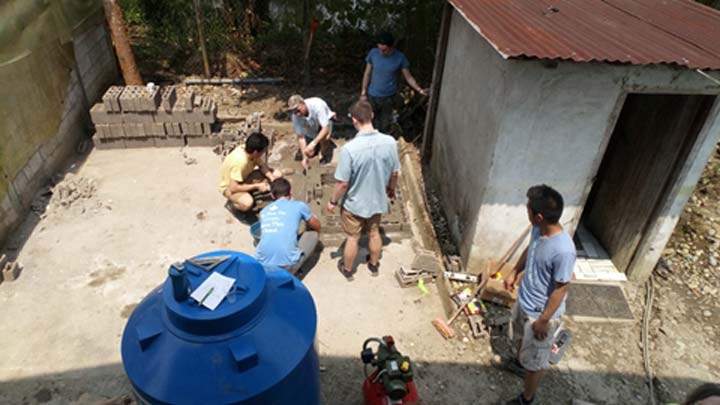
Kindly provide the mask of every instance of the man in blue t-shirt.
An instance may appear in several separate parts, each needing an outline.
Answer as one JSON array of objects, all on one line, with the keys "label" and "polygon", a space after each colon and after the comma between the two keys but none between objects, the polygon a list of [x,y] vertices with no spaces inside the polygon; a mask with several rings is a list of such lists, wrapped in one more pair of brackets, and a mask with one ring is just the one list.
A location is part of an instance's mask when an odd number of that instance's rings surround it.
[{"label": "man in blue t-shirt", "polygon": [[398,86],[398,78],[400,71],[412,89],[424,96],[428,94],[427,90],[420,87],[410,72],[408,59],[402,52],[394,48],[394,37],[389,33],[385,32],[379,35],[377,46],[370,51],[366,58],[366,65],[362,81],[361,98],[367,98],[373,107],[374,117],[373,121],[374,127],[382,133],[389,133],[393,110],[397,96]]},{"label": "man in blue t-shirt", "polygon": [[[279,266],[294,274],[299,270],[310,255],[314,252],[318,242],[318,235],[321,225],[317,217],[313,215],[306,203],[291,200],[291,185],[287,179],[281,178],[271,182],[271,195],[275,201],[260,211],[261,237],[255,252],[255,256],[260,263],[266,266]],[[298,230],[302,221],[306,221],[308,230],[298,236]]]},{"label": "man in blue t-shirt", "polygon": [[546,185],[539,185],[530,188],[527,192],[527,211],[529,220],[533,227],[529,245],[523,253],[513,272],[504,279],[507,290],[512,290],[519,275],[524,272],[518,292],[518,300],[512,310],[511,334],[517,356],[515,360],[507,359],[504,365],[516,371],[523,371],[525,375],[524,392],[508,403],[521,404],[532,404],[543,372],[548,366],[555,333],[560,327],[560,318],[564,312],[566,296],[573,274],[576,255],[576,250],[572,239],[559,222],[563,209],[563,198],[557,191]]}]

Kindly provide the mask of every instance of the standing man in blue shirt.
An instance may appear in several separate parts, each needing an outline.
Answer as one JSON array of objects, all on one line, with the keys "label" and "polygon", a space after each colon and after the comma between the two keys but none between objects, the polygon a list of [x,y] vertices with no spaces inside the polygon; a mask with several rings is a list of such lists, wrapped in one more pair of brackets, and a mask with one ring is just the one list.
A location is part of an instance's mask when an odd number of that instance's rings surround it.
[{"label": "standing man in blue shirt", "polygon": [[[291,185],[287,179],[280,178],[273,181],[270,186],[272,197],[275,201],[260,211],[261,238],[255,252],[255,256],[261,264],[268,266],[279,266],[294,274],[299,270],[310,255],[314,252],[318,242],[318,235],[321,225],[317,217],[313,215],[307,204],[301,201],[291,200]],[[302,221],[306,221],[308,229],[298,236],[298,230]]]},{"label": "standing man in blue shirt", "polygon": [[505,360],[505,367],[525,373],[524,391],[508,404],[532,404],[544,370],[548,368],[554,336],[561,323],[560,318],[564,312],[566,296],[573,274],[576,257],[576,250],[572,239],[559,222],[563,209],[563,198],[557,191],[546,185],[538,185],[530,188],[527,192],[527,211],[529,220],[533,227],[529,245],[523,253],[514,270],[504,281],[506,289],[511,291],[519,274],[524,272],[518,294],[518,300],[512,310],[511,336],[517,353],[517,360]]},{"label": "standing man in blue shirt", "polygon": [[342,227],[346,236],[343,259],[338,263],[340,272],[351,282],[353,275],[353,265],[357,255],[359,238],[363,229],[367,230],[370,254],[368,258],[368,267],[372,276],[378,276],[379,260],[382,243],[379,227],[382,214],[388,212],[388,198],[394,198],[400,164],[398,154],[396,141],[391,137],[375,130],[372,123],[373,116],[372,107],[367,101],[361,100],[350,107],[350,115],[354,126],[358,132],[354,139],[347,143],[340,149],[338,165],[335,174],[336,183],[333,194],[327,206],[328,211],[332,213],[342,197],[341,208]]},{"label": "standing man in blue shirt", "polygon": [[362,81],[361,98],[367,98],[372,106],[375,117],[373,121],[377,129],[383,133],[388,133],[397,96],[398,86],[398,76],[400,72],[413,90],[425,96],[429,92],[419,86],[409,70],[409,62],[405,55],[394,47],[394,38],[391,33],[384,32],[379,35],[377,46],[370,51],[366,58],[366,65]]}]

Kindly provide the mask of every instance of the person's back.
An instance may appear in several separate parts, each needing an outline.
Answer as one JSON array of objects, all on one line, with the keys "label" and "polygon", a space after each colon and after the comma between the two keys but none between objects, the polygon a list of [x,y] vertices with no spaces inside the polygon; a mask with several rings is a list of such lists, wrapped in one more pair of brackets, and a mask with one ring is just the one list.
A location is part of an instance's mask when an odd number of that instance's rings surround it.
[{"label": "person's back", "polygon": [[344,202],[344,207],[351,212],[362,217],[368,218],[375,214],[388,212],[388,202],[386,190],[391,174],[399,170],[399,160],[397,150],[397,144],[394,138],[376,131],[359,132],[354,139],[342,147],[340,151],[340,159],[344,162],[348,162],[348,167],[342,169],[347,175],[349,186]]},{"label": "person's back", "polygon": [[280,266],[290,266],[296,263],[300,258],[301,252],[298,246],[298,229],[301,221],[310,219],[313,215],[305,202],[282,199],[274,202],[260,211],[261,239],[256,249],[256,256],[259,262],[265,265]]},{"label": "person's back", "polygon": [[338,165],[335,172],[336,184],[331,198],[328,202],[328,210],[331,214],[340,202],[341,208],[342,227],[346,237],[343,258],[338,264],[338,268],[348,280],[353,280],[353,266],[358,248],[358,242],[363,229],[367,232],[369,253],[367,260],[368,268],[373,276],[377,276],[379,269],[379,259],[382,243],[380,232],[381,215],[388,211],[388,198],[394,198],[400,164],[397,149],[397,143],[392,137],[380,133],[374,129],[372,122],[373,113],[371,105],[367,101],[361,100],[351,106],[350,113],[354,126],[358,131],[356,137],[341,148]]}]

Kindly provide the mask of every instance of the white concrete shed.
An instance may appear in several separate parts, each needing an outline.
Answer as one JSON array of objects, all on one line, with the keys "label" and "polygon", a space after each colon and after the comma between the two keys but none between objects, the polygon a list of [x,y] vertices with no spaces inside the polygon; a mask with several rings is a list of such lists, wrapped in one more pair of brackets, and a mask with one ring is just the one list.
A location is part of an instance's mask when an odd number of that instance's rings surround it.
[{"label": "white concrete shed", "polygon": [[720,12],[686,0],[449,0],[443,18],[422,154],[439,188],[445,213],[467,269],[478,268],[507,249],[527,225],[525,191],[532,185],[544,183],[556,188],[564,197],[566,207],[561,221],[572,234],[581,223],[601,244],[618,270],[639,281],[649,277],[720,135],[720,22]]}]

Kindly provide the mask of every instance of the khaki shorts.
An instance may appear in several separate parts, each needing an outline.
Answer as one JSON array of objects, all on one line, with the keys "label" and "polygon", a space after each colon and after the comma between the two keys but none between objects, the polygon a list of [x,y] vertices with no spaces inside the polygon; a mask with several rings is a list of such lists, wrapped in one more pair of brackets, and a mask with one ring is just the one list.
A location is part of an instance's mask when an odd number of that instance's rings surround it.
[{"label": "khaki shorts", "polygon": [[512,309],[512,321],[510,327],[510,331],[513,347],[516,351],[517,357],[520,363],[526,370],[535,371],[546,369],[549,367],[549,361],[555,333],[560,325],[560,319],[554,319],[549,322],[549,328],[547,337],[543,340],[536,339],[532,330],[532,324],[538,319],[528,316],[516,303]]},{"label": "khaki shorts", "polygon": [[379,226],[381,219],[381,214],[376,214],[369,218],[360,217],[345,209],[341,209],[342,228],[346,236],[358,238],[364,228],[369,233],[379,232]]}]

